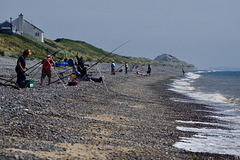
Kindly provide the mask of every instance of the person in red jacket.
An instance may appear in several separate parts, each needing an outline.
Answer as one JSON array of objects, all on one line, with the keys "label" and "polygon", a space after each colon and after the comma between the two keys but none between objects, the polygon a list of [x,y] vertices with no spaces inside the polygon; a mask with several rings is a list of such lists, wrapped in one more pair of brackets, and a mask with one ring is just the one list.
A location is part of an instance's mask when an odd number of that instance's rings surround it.
[{"label": "person in red jacket", "polygon": [[42,60],[43,67],[42,68],[41,84],[42,85],[43,85],[43,81],[46,76],[48,76],[48,85],[50,85],[51,81],[51,66],[52,66],[54,67],[54,71],[55,69],[55,63],[49,54],[47,57]]}]

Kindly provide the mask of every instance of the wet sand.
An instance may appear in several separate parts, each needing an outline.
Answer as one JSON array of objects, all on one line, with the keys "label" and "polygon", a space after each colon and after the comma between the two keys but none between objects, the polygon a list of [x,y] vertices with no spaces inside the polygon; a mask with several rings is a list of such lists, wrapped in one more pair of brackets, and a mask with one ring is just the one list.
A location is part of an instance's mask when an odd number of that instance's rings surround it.
[{"label": "wet sand", "polygon": [[[0,86],[0,133],[1,137],[0,142],[0,159],[112,159],[238,159],[234,156],[205,153],[194,153],[173,147],[173,144],[178,141],[180,136],[192,136],[193,133],[180,131],[175,128],[178,126],[189,126],[194,124],[180,124],[175,120],[185,120],[190,121],[199,120],[209,122],[213,122],[217,120],[207,117],[210,113],[204,105],[178,102],[173,101],[172,98],[188,98],[168,90],[168,84],[175,78],[181,76],[181,71],[167,68],[152,67],[152,72],[151,76],[134,75],[131,71],[127,75],[119,72],[114,75],[110,75],[110,70],[106,64],[100,64],[99,67],[105,77],[105,84],[86,81],[80,81],[77,86],[64,86],[61,82],[54,83],[50,86],[46,86],[47,80],[42,88],[40,85],[40,73],[34,76],[34,88],[26,88],[21,90],[17,90],[9,86]],[[15,74],[14,70],[16,59],[12,59],[7,57],[0,57],[1,77],[9,78]],[[32,66],[39,61],[27,61],[28,66]],[[97,71],[93,71],[95,77],[101,76]]]}]

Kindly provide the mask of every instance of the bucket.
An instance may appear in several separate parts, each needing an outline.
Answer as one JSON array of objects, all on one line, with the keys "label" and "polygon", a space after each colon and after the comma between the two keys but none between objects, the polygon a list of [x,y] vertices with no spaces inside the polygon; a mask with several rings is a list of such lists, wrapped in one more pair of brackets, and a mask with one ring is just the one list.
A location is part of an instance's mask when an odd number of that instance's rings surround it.
[{"label": "bucket", "polygon": [[71,80],[72,79],[76,79],[76,73],[75,75],[74,73],[70,75]]},{"label": "bucket", "polygon": [[34,80],[25,80],[22,85],[23,85],[24,88],[33,88]]}]

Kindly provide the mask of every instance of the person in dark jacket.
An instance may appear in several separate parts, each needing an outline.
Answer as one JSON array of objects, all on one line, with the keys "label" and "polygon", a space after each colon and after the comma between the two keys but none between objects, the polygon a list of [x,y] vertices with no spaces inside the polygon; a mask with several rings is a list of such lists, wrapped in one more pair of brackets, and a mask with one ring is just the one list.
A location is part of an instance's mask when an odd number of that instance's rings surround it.
[{"label": "person in dark jacket", "polygon": [[79,52],[76,56],[78,63],[77,68],[80,73],[82,73],[82,71],[84,67],[83,57],[81,55],[80,59],[78,55],[79,54]]},{"label": "person in dark jacket", "polygon": [[26,49],[28,50],[24,50],[23,55],[20,56],[17,61],[17,66],[16,64],[15,70],[17,74],[17,83],[20,88],[23,88],[22,84],[26,79],[26,77],[25,72],[29,69],[26,66],[26,60],[24,60],[28,57],[29,53],[31,56],[31,54],[30,50]]}]

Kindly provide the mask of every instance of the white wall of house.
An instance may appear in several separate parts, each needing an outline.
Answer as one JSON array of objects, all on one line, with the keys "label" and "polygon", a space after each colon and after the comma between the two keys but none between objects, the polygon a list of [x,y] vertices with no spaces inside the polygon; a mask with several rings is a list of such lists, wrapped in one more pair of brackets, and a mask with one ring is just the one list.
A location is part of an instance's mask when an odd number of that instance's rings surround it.
[{"label": "white wall of house", "polygon": [[23,15],[21,14],[20,13],[19,17],[12,22],[16,27],[17,28],[17,32],[21,34],[25,33],[30,35],[37,39],[38,40],[42,42],[44,42],[44,33],[39,29],[25,20],[23,19]]},{"label": "white wall of house", "polygon": [[38,40],[42,42],[43,42],[43,33],[37,28],[26,21],[24,21],[23,24],[23,33],[25,33],[31,35],[37,39]]},{"label": "white wall of house", "polygon": [[44,33],[41,33],[40,39],[42,39],[39,41],[44,42]]}]

